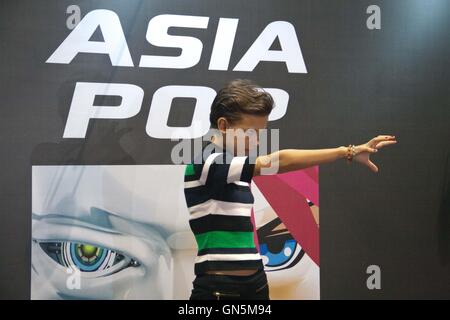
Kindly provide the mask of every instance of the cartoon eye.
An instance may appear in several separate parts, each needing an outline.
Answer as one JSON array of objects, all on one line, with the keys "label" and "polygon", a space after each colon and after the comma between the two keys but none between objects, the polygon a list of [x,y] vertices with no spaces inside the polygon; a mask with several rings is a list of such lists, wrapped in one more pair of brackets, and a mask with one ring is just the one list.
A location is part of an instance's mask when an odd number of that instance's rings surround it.
[{"label": "cartoon eye", "polygon": [[109,249],[89,244],[63,241],[65,242],[39,242],[40,246],[47,255],[62,266],[77,269],[81,272],[88,273],[91,275],[102,275],[106,272],[110,274],[131,266],[135,267],[140,265],[137,261]]},{"label": "cartoon eye", "polygon": [[293,255],[295,253],[295,249],[297,245],[296,241],[292,239],[288,239],[280,246],[281,248],[275,252],[269,251],[267,243],[265,243],[260,246],[261,254],[267,258],[266,262],[266,266],[271,267],[276,267],[282,265],[288,261]]},{"label": "cartoon eye", "polygon": [[288,231],[285,227],[279,228],[284,225],[278,217],[262,227],[258,229],[258,236],[260,253],[263,258],[266,271],[272,271],[290,268],[296,265],[304,255],[304,252],[300,246]]}]

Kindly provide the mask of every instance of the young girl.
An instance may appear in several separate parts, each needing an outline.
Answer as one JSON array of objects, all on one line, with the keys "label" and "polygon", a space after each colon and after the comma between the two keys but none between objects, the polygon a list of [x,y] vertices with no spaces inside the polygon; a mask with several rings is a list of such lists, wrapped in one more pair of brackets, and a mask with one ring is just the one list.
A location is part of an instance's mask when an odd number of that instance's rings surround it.
[{"label": "young girl", "polygon": [[[332,162],[343,158],[349,162],[356,161],[368,166],[373,172],[378,172],[378,168],[369,158],[371,154],[376,152],[382,147],[396,143],[395,136],[380,135],[361,145],[342,146],[334,148],[310,150],[284,149],[266,155],[258,156],[253,162],[249,154],[260,141],[250,139],[250,135],[243,135],[239,133],[250,131],[256,132],[267,127],[268,118],[274,103],[271,95],[249,80],[236,79],[219,91],[211,106],[210,119],[211,127],[217,134],[202,148],[202,152],[195,156],[185,170],[185,197],[190,214],[189,223],[197,242],[198,248],[194,271],[196,277],[194,281],[190,299],[269,299],[269,290],[262,260],[253,240],[254,230],[251,220],[251,210],[254,200],[250,190],[250,184],[253,176],[265,173],[270,168],[277,168],[276,174]],[[242,155],[238,147],[240,143],[244,146]]]}]

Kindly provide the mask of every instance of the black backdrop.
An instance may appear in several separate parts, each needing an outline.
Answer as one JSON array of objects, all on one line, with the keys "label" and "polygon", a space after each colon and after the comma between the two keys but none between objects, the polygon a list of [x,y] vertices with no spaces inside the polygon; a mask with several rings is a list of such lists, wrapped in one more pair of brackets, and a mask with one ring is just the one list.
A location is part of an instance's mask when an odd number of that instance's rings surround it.
[{"label": "black backdrop", "polygon": [[[270,128],[280,128],[280,148],[322,148],[363,142],[379,134],[395,134],[399,143],[372,157],[381,170],[376,175],[363,166],[348,166],[343,162],[320,166],[321,232],[321,298],[450,298],[450,238],[449,178],[450,172],[450,94],[448,89],[450,68],[449,18],[450,2],[445,0],[347,1],[304,0],[266,1],[77,1],[82,15],[99,8],[112,10],[119,16],[135,67],[112,67],[107,54],[80,54],[69,64],[44,63],[71,31],[66,26],[66,9],[73,1],[11,1],[0,3],[1,52],[0,181],[0,298],[30,298],[31,164],[169,164],[172,141],[149,137],[144,130],[153,93],[160,87],[168,85],[198,85],[218,89],[227,81],[236,78],[251,78],[264,87],[280,88],[290,93],[289,105],[285,117],[270,123]],[[126,120],[101,120],[91,121],[86,139],[62,139],[63,132],[76,81],[87,82],[128,83],[140,86],[146,92],[139,115]],[[174,29],[173,34],[194,36],[204,42],[200,63],[189,69],[138,68],[141,54],[179,55],[180,49],[153,47],[145,39],[148,21],[155,16],[168,13],[211,17],[207,29]],[[268,23],[278,20],[288,21],[295,26],[308,73],[289,73],[284,62],[261,62],[251,73],[231,70]],[[240,19],[229,70],[225,71],[207,70],[219,17]],[[366,268],[373,263],[381,267],[382,290],[368,290]],[[381,7],[381,30],[368,30],[366,8],[373,3]],[[171,120],[181,126],[190,109],[179,107],[190,102],[179,98],[174,102]]]}]

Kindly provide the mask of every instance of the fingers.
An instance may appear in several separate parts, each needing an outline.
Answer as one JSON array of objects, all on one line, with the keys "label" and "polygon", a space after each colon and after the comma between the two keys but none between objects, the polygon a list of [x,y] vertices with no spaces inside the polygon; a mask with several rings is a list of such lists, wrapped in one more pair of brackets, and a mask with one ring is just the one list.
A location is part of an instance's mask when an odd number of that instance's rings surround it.
[{"label": "fingers", "polygon": [[366,151],[370,153],[376,153],[378,150],[376,148],[372,148],[368,146],[367,146],[363,149],[366,149],[363,151]]},{"label": "fingers", "polygon": [[368,167],[374,172],[376,173],[380,170],[378,168],[373,162],[369,160],[367,163]]},{"label": "fingers", "polygon": [[377,142],[386,141],[395,140],[395,136],[387,135],[380,135],[376,137],[371,140],[371,142]]},{"label": "fingers", "polygon": [[396,144],[398,142],[394,140],[392,141],[384,141],[378,142],[376,146],[374,147],[378,149],[388,145]]},{"label": "fingers", "polygon": [[395,136],[391,135],[380,135],[376,138],[380,137],[378,138],[387,139],[395,139]]}]

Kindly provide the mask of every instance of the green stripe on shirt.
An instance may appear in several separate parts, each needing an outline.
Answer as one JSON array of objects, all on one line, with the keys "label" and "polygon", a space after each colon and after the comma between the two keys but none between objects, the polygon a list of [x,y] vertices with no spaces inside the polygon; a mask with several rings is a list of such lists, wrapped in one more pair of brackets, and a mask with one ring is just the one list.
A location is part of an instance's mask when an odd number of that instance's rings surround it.
[{"label": "green stripe on shirt", "polygon": [[188,164],[185,169],[185,176],[195,175],[193,174],[195,174],[195,172],[193,164]]},{"label": "green stripe on shirt", "polygon": [[198,245],[198,250],[210,248],[250,248],[255,247],[254,238],[254,232],[222,231],[212,231],[204,233],[195,235],[196,240]]}]

